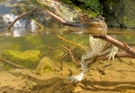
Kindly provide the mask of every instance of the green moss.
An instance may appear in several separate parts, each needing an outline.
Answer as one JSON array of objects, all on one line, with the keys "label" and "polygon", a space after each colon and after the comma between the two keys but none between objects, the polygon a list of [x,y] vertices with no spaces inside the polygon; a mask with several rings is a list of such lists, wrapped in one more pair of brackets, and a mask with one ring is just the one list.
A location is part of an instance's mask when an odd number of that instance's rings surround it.
[{"label": "green moss", "polygon": [[50,72],[54,70],[48,65],[44,68],[44,72]]},{"label": "green moss", "polygon": [[70,0],[60,0],[63,2],[68,4],[72,4],[73,5],[72,1]]},{"label": "green moss", "polygon": [[109,8],[111,9],[118,1],[119,0],[106,0],[105,3],[108,4]]},{"label": "green moss", "polygon": [[134,20],[129,18],[125,16],[123,20],[124,25],[125,25],[132,28],[133,27],[135,26],[135,21]]},{"label": "green moss", "polygon": [[82,12],[82,9],[80,7],[76,6],[73,7],[80,12]]},{"label": "green moss", "polygon": [[89,18],[94,17],[94,18],[98,16],[99,14],[95,12],[91,11],[93,10],[87,9],[82,9],[82,10],[88,17]]},{"label": "green moss", "polygon": [[38,50],[28,50],[24,52],[17,51],[13,50],[5,50],[2,55],[2,57],[14,63],[27,67],[32,69],[36,68],[37,65],[40,59],[39,57],[40,51]]}]

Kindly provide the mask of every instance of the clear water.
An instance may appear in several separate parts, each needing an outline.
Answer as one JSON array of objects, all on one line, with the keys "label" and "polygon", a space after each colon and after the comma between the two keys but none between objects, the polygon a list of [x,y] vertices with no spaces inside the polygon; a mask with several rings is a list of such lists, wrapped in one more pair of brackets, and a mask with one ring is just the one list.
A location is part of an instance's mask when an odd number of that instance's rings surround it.
[{"label": "clear water", "polygon": [[[102,33],[100,33],[100,30],[95,30],[79,28],[68,27],[65,27],[61,28],[51,28],[41,29],[33,31],[29,30],[23,30],[7,31],[1,31],[0,36],[0,56],[1,56],[4,50],[13,50],[23,52],[29,50],[39,50],[41,53],[41,55],[45,55],[43,54],[47,52],[45,51],[51,51],[51,49],[61,47],[62,45],[71,46],[73,47],[74,45],[64,41],[60,39],[60,38],[56,36],[59,35],[67,40],[75,43],[82,46],[86,46],[89,47],[89,43],[88,38],[89,38],[89,34],[94,35],[102,35]],[[130,46],[134,46],[135,44],[135,33],[134,29],[124,29],[112,28],[108,29],[108,35],[115,35],[116,39],[124,43],[126,43],[130,45]],[[81,56],[81,55],[82,54],[78,55]]]},{"label": "clear water", "polygon": [[[66,28],[51,28],[41,29],[33,31],[29,30],[25,31],[19,31],[18,29],[18,32],[14,31],[1,31],[0,36],[0,58],[4,59],[11,62],[21,65],[33,71],[37,68],[39,63],[42,59],[44,57],[48,57],[56,63],[58,67],[61,62],[65,62],[60,66],[61,70],[63,71],[57,72],[62,74],[57,74],[56,75],[57,71],[53,74],[44,74],[45,72],[40,76],[34,74],[34,75],[29,72],[18,69],[15,67],[10,66],[6,64],[0,63],[0,66],[1,76],[0,86],[5,87],[3,86],[7,86],[11,88],[14,93],[19,93],[17,92],[21,87],[18,88],[19,84],[25,87],[22,93],[30,93],[27,91],[30,91],[34,93],[35,90],[41,91],[43,92],[40,93],[48,93],[42,91],[44,89],[44,91],[48,90],[52,92],[49,93],[55,93],[51,91],[55,91],[59,89],[59,87],[65,88],[65,86],[69,86],[72,88],[72,84],[68,83],[61,83],[65,85],[63,85],[62,86],[60,82],[65,81],[61,78],[54,78],[56,77],[63,76],[61,77],[67,78],[71,73],[67,75],[65,74],[72,71],[73,75],[76,75],[76,70],[73,69],[77,69],[74,64],[73,66],[73,61],[69,55],[67,51],[63,46],[65,46],[68,48],[74,48],[72,52],[75,59],[79,62],[80,62],[81,56],[86,52],[79,47],[72,44],[73,43],[74,43],[81,46],[85,46],[89,47],[89,34],[97,35],[102,34],[100,31],[94,31],[90,29],[74,28],[64,27]],[[82,87],[80,91],[77,87],[73,87],[79,91],[91,92],[100,93],[109,93],[107,92],[115,93],[119,92],[120,93],[129,93],[131,92],[129,91],[134,91],[130,93],[135,93],[134,92],[135,85],[134,82],[134,74],[135,70],[134,63],[135,60],[130,58],[124,59],[115,59],[115,61],[98,61],[97,62],[91,65],[90,69],[95,68],[89,71],[88,72],[87,76],[87,80],[83,80],[86,82],[82,82],[82,85],[86,85],[87,89],[83,89]],[[135,30],[133,29],[125,29],[111,28],[109,29],[108,30],[108,34],[111,35],[115,35],[118,40],[124,43],[126,43],[133,47],[135,46]],[[12,91],[9,89],[3,88],[2,91],[10,91],[6,93],[9,93]],[[17,78],[12,79],[10,74],[8,73],[14,74]],[[96,89],[92,87],[91,89],[91,84],[98,87]],[[53,87],[48,88],[47,85],[51,85]],[[62,36],[63,40],[56,35]],[[20,78],[24,78],[25,79],[21,79],[22,82],[20,83]],[[67,66],[66,62],[69,63],[71,64]],[[70,90],[71,89],[67,88],[66,91]],[[36,82],[37,85],[33,85],[36,84],[32,82]],[[5,70],[10,72],[2,72],[5,71]],[[79,69],[77,73],[81,72],[80,71]],[[5,78],[8,76],[10,78]],[[8,85],[9,82],[11,86]],[[69,70],[64,70],[64,69],[68,69]],[[44,88],[41,87],[42,85]],[[74,91],[76,90],[71,90]]]}]

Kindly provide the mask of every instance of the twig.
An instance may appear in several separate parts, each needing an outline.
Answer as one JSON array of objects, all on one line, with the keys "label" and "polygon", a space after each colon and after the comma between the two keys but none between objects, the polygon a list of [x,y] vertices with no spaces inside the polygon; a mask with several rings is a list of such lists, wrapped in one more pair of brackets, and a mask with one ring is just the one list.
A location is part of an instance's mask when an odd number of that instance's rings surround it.
[{"label": "twig", "polygon": [[78,27],[83,27],[81,28],[87,27],[87,25],[83,25],[79,23],[68,22],[64,20],[55,14],[48,10],[45,11],[40,9],[40,12],[46,15],[47,14],[48,14],[52,17],[58,21],[62,24],[67,26]]},{"label": "twig", "polygon": [[31,20],[43,29],[45,27],[33,19],[31,19]]},{"label": "twig", "polygon": [[33,19],[31,19],[31,21],[38,25],[39,27],[40,25],[40,29],[36,31],[38,32],[42,31],[44,28],[45,27]]},{"label": "twig", "polygon": [[76,61],[72,52],[71,51],[72,49],[65,47],[67,46],[63,46],[61,47],[67,50],[68,50],[70,56],[72,61],[73,61],[76,66],[80,66],[80,63]]},{"label": "twig", "polygon": [[67,40],[59,35],[56,35],[58,38],[66,42],[79,47],[82,48],[84,47],[76,43],[72,42],[68,40]]},{"label": "twig", "polygon": [[5,59],[1,58],[0,57],[0,61],[5,64],[18,68],[24,69],[28,69],[23,66],[21,66],[17,64],[11,62]]},{"label": "twig", "polygon": [[18,16],[7,28],[8,30],[13,26],[15,22],[24,16],[32,13],[38,11],[38,9],[36,8],[30,11],[26,12],[25,12]]}]

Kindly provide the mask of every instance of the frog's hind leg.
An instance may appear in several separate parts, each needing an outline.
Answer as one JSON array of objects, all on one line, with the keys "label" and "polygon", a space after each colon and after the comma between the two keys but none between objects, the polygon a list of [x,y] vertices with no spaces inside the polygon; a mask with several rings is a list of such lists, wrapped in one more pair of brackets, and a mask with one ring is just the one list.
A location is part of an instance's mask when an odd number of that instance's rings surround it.
[{"label": "frog's hind leg", "polygon": [[89,59],[91,59],[97,57],[97,54],[91,51],[88,52],[81,57],[82,63],[81,61],[82,70],[80,74],[78,75],[69,77],[69,80],[76,82],[81,81],[82,80],[84,76],[87,71],[87,68],[88,64],[86,60]]},{"label": "frog's hind leg", "polygon": [[85,60],[90,60],[94,59],[99,55],[93,52],[94,51],[90,51],[86,53],[87,54],[82,55],[81,60],[82,60],[81,64],[82,68],[82,73],[84,73],[85,74],[87,70],[88,62]]}]

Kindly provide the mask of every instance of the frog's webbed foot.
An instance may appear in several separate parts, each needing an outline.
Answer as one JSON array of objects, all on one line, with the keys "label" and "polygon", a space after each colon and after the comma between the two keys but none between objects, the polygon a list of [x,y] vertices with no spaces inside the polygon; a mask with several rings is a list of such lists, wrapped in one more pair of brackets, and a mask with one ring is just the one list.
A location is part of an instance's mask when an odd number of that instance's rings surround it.
[{"label": "frog's webbed foot", "polygon": [[114,58],[117,52],[118,52],[118,48],[115,46],[114,45],[110,53],[107,55],[109,61],[110,59],[114,60]]},{"label": "frog's webbed foot", "polygon": [[68,79],[72,82],[75,82],[76,83],[82,80],[87,70],[87,67],[88,63],[83,61],[85,60],[82,58],[82,64],[81,62],[82,68],[82,72],[78,75],[74,76],[70,76]]},{"label": "frog's webbed foot", "polygon": [[83,72],[82,74],[81,72],[80,74],[75,76],[71,76],[68,78],[71,82],[75,82],[76,83],[82,80],[84,76]]}]

